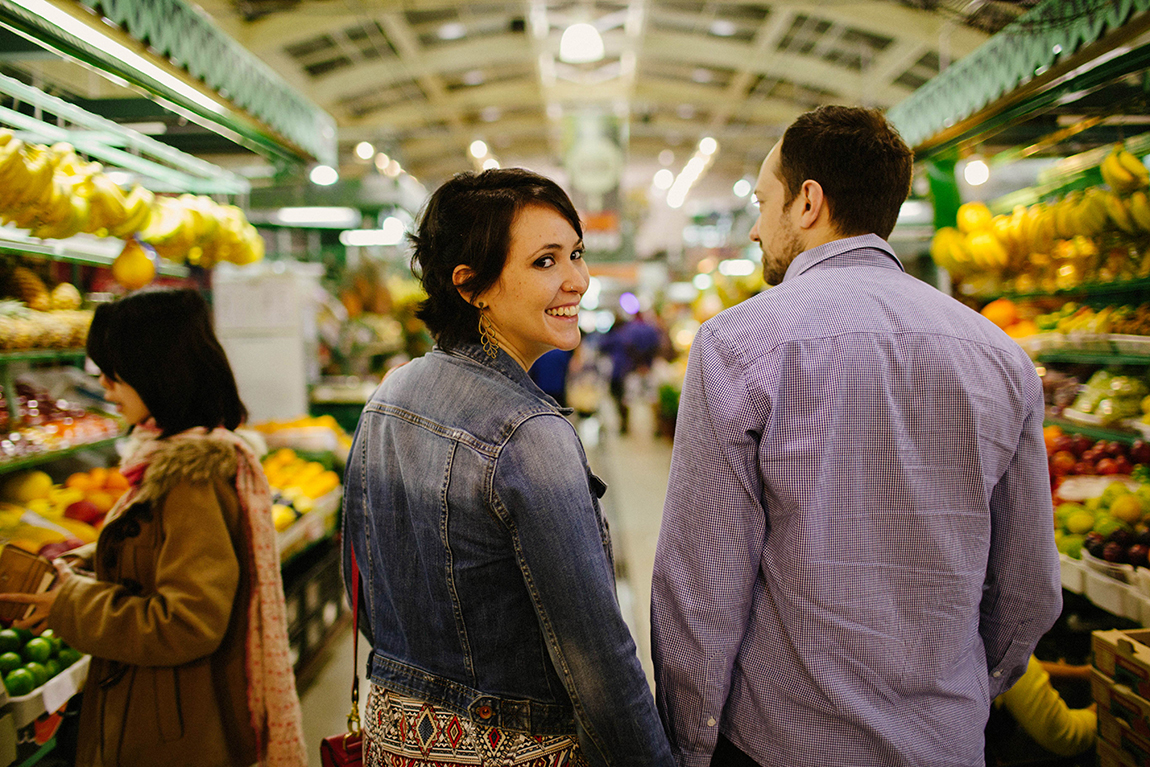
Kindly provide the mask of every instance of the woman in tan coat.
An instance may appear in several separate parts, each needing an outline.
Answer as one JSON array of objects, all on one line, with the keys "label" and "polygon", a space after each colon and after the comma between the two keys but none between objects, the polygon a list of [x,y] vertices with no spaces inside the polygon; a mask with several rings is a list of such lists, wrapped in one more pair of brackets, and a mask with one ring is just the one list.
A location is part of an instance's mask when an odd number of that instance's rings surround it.
[{"label": "woman in tan coat", "polygon": [[88,340],[88,354],[100,369],[107,398],[133,427],[122,469],[132,486],[108,515],[91,560],[94,576],[82,575],[58,560],[59,577],[53,590],[38,596],[0,595],[0,599],[36,604],[34,614],[18,624],[37,630],[50,627],[70,645],[93,656],[81,708],[77,765],[188,766],[306,765],[298,705],[288,651],[283,597],[270,513],[270,491],[252,449],[232,431],[246,416],[226,357],[212,330],[207,305],[195,290],[141,292],[97,309]]}]

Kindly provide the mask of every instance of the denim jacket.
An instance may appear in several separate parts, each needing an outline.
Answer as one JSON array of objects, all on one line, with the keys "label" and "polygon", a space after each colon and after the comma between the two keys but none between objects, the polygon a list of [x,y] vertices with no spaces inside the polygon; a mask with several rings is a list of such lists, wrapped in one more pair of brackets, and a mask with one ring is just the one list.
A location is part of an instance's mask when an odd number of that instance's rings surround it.
[{"label": "denim jacket", "polygon": [[669,765],[674,763],[631,637],[617,604],[609,532],[598,501],[606,486],[590,472],[581,443],[556,403],[537,388],[523,369],[503,351],[491,361],[477,344],[438,349],[395,370],[372,396],[361,415],[346,472],[344,565],[350,573],[348,547],[353,546],[363,582],[364,614],[372,633],[371,679],[377,685],[445,707],[480,724],[540,734],[576,734],[591,765]]}]

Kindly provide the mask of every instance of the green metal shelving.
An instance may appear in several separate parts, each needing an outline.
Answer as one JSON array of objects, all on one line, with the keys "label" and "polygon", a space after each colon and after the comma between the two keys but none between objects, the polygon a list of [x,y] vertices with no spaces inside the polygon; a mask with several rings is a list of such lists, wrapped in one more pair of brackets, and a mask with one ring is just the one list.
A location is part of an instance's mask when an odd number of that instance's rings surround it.
[{"label": "green metal shelving", "polygon": [[24,456],[9,460],[0,460],[0,473],[4,473],[34,466],[58,460],[85,450],[104,448],[111,446],[124,435],[118,435],[113,437],[75,445],[68,448]]}]

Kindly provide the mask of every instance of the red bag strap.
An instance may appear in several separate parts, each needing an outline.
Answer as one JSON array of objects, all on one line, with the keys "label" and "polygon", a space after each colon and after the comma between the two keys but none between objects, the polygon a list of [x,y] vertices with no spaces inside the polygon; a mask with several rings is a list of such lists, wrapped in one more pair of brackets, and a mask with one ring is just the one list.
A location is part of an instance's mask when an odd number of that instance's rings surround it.
[{"label": "red bag strap", "polygon": [[358,657],[358,629],[359,601],[362,588],[362,584],[354,550],[354,547],[350,547],[351,577],[355,585],[352,590],[353,629],[353,682],[351,690],[351,709],[348,716],[348,731],[352,734],[360,734],[359,699]]}]

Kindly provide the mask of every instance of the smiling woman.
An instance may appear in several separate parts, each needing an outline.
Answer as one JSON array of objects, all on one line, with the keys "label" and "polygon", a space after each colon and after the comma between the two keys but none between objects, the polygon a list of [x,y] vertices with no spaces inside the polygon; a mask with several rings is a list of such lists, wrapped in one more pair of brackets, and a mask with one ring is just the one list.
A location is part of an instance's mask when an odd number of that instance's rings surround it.
[{"label": "smiling woman", "polygon": [[[560,406],[533,383],[527,369],[545,351],[579,345],[578,304],[589,283],[578,216],[567,195],[552,181],[523,169],[460,174],[432,194],[414,235],[415,256],[428,297],[419,312],[438,342],[432,352],[393,371],[365,406],[347,468],[344,516],[345,574],[354,556],[363,574],[365,614],[360,617],[373,642],[365,753],[370,764],[426,765],[447,763],[671,765],[672,760],[633,641],[616,602],[610,538],[599,502],[606,486],[590,472],[582,445]],[[441,728],[461,737],[424,739]],[[388,724],[402,719],[420,726],[401,729]]]}]

